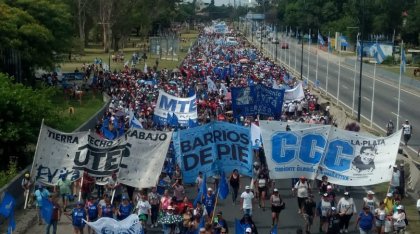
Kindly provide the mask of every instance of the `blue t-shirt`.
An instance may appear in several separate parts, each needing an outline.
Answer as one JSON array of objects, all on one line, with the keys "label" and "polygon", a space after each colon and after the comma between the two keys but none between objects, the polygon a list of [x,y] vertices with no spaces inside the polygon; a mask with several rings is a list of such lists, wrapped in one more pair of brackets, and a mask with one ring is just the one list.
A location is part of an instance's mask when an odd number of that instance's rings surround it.
[{"label": "blue t-shirt", "polygon": [[98,218],[98,205],[96,201],[95,203],[89,204],[87,208],[88,212],[88,216],[90,221],[95,220]]},{"label": "blue t-shirt", "polygon": [[370,212],[366,215],[363,211],[359,213],[360,220],[359,221],[359,227],[364,230],[370,230],[372,228],[373,224],[374,217],[372,213]]},{"label": "blue t-shirt", "polygon": [[113,207],[112,205],[108,206],[104,205],[106,206],[102,206],[102,217],[106,217],[113,218],[113,214],[112,209],[113,211]]},{"label": "blue t-shirt", "polygon": [[215,201],[215,194],[213,194],[210,196],[207,195],[209,194],[206,194],[203,199],[203,203],[205,206],[207,210],[208,211],[212,211],[214,207]]},{"label": "blue t-shirt", "polygon": [[127,205],[120,204],[119,207],[119,212],[122,214],[117,217],[120,220],[122,220],[128,217],[132,212],[133,208],[131,204],[127,204]]},{"label": "blue t-shirt", "polygon": [[85,223],[83,221],[84,218],[86,221],[86,211],[84,209],[76,208],[72,210],[72,222],[73,226],[80,227],[84,227]]}]

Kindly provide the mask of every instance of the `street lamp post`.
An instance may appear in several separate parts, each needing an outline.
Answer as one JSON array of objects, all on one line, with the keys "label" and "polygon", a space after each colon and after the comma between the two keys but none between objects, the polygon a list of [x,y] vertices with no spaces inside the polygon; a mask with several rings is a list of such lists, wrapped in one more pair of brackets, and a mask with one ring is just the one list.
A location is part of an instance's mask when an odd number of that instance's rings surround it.
[{"label": "street lamp post", "polygon": [[360,34],[360,49],[360,68],[359,81],[359,85],[358,104],[358,113],[357,120],[360,124],[361,116],[361,103],[362,79],[362,75],[363,57],[363,41],[364,23],[364,0],[363,0],[362,13],[361,31]]},{"label": "street lamp post", "polygon": [[300,30],[302,31],[300,36],[301,44],[301,68],[300,66],[301,79],[303,82],[303,52],[304,48],[303,43],[303,37],[302,32],[304,31]]}]

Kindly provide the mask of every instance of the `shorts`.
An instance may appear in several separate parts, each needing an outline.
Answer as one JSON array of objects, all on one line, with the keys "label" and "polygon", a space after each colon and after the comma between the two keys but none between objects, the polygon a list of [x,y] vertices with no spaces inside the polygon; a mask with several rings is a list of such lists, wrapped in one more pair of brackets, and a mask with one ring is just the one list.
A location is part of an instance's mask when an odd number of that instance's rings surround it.
[{"label": "shorts", "polygon": [[375,226],[377,227],[381,227],[385,226],[385,220],[381,220],[377,219],[375,221]]},{"label": "shorts", "polygon": [[306,223],[310,225],[314,224],[313,223],[313,219],[314,217],[307,214],[303,214],[303,217]]},{"label": "shorts", "polygon": [[266,192],[267,191],[267,187],[265,186],[263,187],[258,187],[258,191],[259,193]]},{"label": "shorts", "polygon": [[277,214],[281,212],[281,207],[279,206],[271,206],[271,210],[272,212]]}]

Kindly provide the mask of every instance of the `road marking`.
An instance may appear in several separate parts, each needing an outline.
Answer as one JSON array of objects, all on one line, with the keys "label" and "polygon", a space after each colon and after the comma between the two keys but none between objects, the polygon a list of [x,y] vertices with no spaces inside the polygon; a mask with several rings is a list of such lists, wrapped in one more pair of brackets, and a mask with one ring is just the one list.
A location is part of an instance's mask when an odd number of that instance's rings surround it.
[{"label": "road marking", "polygon": [[397,116],[399,115],[393,112],[391,112],[393,115]]},{"label": "road marking", "polygon": [[347,89],[349,88],[345,85],[342,85],[343,88]]},{"label": "road marking", "polygon": [[370,99],[364,96],[363,99],[367,99],[365,100],[370,101]]}]

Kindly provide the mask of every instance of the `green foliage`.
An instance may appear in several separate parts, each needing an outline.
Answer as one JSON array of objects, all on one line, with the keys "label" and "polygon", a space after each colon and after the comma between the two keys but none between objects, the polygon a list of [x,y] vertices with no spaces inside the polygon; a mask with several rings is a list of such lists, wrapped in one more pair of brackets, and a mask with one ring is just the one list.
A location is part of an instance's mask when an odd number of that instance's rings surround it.
[{"label": "green foliage", "polygon": [[382,64],[385,65],[393,65],[395,61],[394,60],[392,56],[388,56],[383,60]]},{"label": "green foliage", "polygon": [[15,162],[10,162],[8,167],[7,170],[1,171],[0,172],[0,188],[7,184],[9,182],[19,173],[17,163]]},{"label": "green foliage", "polygon": [[[57,91],[51,88],[43,88],[34,90],[19,83],[14,83],[12,79],[3,74],[0,74],[0,147],[1,159],[8,155],[17,155],[19,156],[27,154],[27,146],[31,144],[35,144],[38,136],[41,120],[45,118],[45,123],[57,128],[59,121],[59,114],[56,108],[51,101],[55,95]],[[24,158],[19,158],[20,162],[26,161]]]}]

